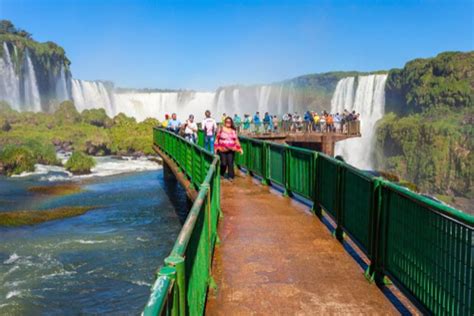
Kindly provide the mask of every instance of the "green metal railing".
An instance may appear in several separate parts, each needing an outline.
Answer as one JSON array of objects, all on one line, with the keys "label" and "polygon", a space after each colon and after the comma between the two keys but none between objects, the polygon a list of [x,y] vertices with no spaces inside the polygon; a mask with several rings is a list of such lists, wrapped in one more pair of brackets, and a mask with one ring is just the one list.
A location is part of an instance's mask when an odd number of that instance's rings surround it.
[{"label": "green metal railing", "polygon": [[211,281],[211,266],[213,253],[217,235],[217,225],[220,209],[220,195],[219,158],[199,147],[186,141],[181,137],[162,129],[154,129],[154,144],[175,162],[199,192],[197,197],[178,236],[170,255],[164,261],[164,266],[159,270],[157,278],[152,288],[150,298],[144,310],[142,315],[203,315],[208,287]]},{"label": "green metal railing", "polygon": [[381,285],[384,281],[384,275],[388,277],[417,303],[421,309],[433,314],[466,315],[474,315],[474,246],[473,235],[474,217],[422,196],[380,178],[374,177],[343,162],[314,151],[252,139],[245,137],[239,137],[245,154],[237,155],[236,164],[261,177],[263,183],[276,184],[284,189],[285,194],[291,195],[295,193],[311,200],[316,214],[321,218],[323,209],[336,223],[335,236],[342,241],[346,232],[371,261],[365,276]]}]

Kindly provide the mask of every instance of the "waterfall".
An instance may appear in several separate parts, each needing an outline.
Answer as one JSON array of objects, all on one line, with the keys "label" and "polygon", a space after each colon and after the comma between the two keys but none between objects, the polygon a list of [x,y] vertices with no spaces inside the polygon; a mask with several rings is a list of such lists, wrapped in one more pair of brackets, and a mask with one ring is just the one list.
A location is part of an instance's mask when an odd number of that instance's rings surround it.
[{"label": "waterfall", "polygon": [[281,85],[279,91],[278,99],[277,114],[282,115],[283,113],[283,85]]},{"label": "waterfall", "polygon": [[76,107],[78,111],[83,111],[84,109],[101,108],[105,109],[106,113],[110,116],[115,115],[112,98],[102,82],[94,81],[88,81],[82,80],[72,79],[71,86],[72,84],[72,98]]},{"label": "waterfall", "polygon": [[258,109],[261,115],[265,113],[270,111],[269,100],[270,102],[270,96],[272,91],[272,87],[264,85],[260,87],[260,91],[258,103]]},{"label": "waterfall", "polygon": [[224,89],[223,89],[218,92],[216,104],[216,112],[219,116],[220,115],[226,110],[226,99],[225,101],[226,94]]},{"label": "waterfall", "polygon": [[113,93],[117,113],[121,112],[134,117],[138,120],[143,120],[149,117],[156,118],[162,120],[165,114],[169,114],[176,113],[179,119],[182,121],[186,120],[190,114],[195,115],[196,120],[201,121],[204,117],[204,112],[212,107],[214,100],[215,94],[211,92],[154,92],[148,93],[135,92],[131,93]]},{"label": "waterfall", "polygon": [[340,113],[345,109],[360,113],[361,124],[360,128],[362,137],[349,139],[344,141],[337,142],[335,148],[335,154],[340,155],[349,163],[361,169],[373,169],[375,134],[375,123],[384,116],[385,98],[385,83],[388,75],[385,74],[381,75],[377,75],[359,76],[354,98],[354,78],[352,77],[341,79],[338,83],[331,102],[331,113]]},{"label": "waterfall", "polygon": [[25,68],[24,81],[24,102],[26,109],[32,111],[37,112],[41,111],[41,100],[34,67],[30,57],[28,49],[26,49],[25,52],[26,56],[25,57],[25,63],[24,70]]},{"label": "waterfall", "polygon": [[20,80],[15,70],[15,66],[11,58],[7,43],[3,41],[3,58],[0,58],[0,99],[4,99],[6,101],[11,105],[13,109],[19,110],[21,101],[20,100]]},{"label": "waterfall", "polygon": [[294,99],[293,94],[294,96],[294,88],[293,83],[292,83],[289,89],[288,98],[288,111],[289,113],[293,113],[295,110]]},{"label": "waterfall", "polygon": [[240,114],[238,115],[242,115],[242,111],[240,105],[240,90],[237,88],[233,90],[233,102],[234,112]]},{"label": "waterfall", "polygon": [[68,91],[67,86],[66,72],[63,65],[61,65],[61,67],[59,75],[57,79],[56,80],[56,99],[59,101],[69,100],[69,95]]},{"label": "waterfall", "polygon": [[331,113],[338,113],[336,112],[342,113],[344,109],[351,108],[353,104],[354,92],[354,85],[355,77],[348,77],[342,79],[338,81],[335,92],[331,100]]}]

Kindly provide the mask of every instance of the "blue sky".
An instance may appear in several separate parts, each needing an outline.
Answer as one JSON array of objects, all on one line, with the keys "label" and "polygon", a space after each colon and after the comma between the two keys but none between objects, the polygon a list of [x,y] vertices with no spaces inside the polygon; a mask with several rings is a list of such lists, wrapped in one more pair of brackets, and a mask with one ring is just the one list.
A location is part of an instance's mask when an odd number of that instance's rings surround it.
[{"label": "blue sky", "polygon": [[72,64],[73,76],[77,78],[112,80],[117,86],[141,88],[183,88],[211,90],[221,85],[240,83],[244,84],[274,82],[304,74],[340,70],[354,70],[367,71],[402,67],[407,60],[420,57],[429,57],[446,50],[473,51],[474,1],[213,1],[180,1],[84,0],[78,1],[0,0],[0,18],[9,19],[16,25],[31,32],[38,41],[52,40],[64,47]]}]

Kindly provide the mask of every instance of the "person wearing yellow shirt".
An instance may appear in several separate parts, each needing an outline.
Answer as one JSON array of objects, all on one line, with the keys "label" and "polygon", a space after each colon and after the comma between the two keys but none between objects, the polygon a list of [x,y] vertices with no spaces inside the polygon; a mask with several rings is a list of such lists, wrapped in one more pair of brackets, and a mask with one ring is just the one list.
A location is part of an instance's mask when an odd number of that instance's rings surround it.
[{"label": "person wearing yellow shirt", "polygon": [[169,119],[169,115],[167,114],[165,114],[165,120],[161,123],[162,127],[166,129],[168,127]]},{"label": "person wearing yellow shirt", "polygon": [[313,118],[314,120],[315,127],[315,131],[320,131],[320,117],[317,112],[316,112]]}]

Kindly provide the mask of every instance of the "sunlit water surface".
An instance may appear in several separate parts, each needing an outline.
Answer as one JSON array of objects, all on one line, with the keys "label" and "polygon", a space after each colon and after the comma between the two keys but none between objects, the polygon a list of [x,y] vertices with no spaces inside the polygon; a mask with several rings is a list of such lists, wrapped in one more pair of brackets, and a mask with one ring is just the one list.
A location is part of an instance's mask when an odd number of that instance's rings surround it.
[{"label": "sunlit water surface", "polygon": [[33,185],[51,185],[56,183],[43,174],[11,179],[0,178],[0,211],[28,209],[44,209],[75,205],[92,205],[100,207],[81,216],[44,223],[39,225],[17,228],[0,228],[0,315],[62,315],[95,314],[132,315],[140,313],[147,300],[156,270],[169,252],[180,229],[181,225],[176,211],[187,207],[186,195],[173,178],[164,177],[162,169],[132,173],[75,180],[83,186],[84,192],[66,196],[54,197],[28,193],[27,188]]}]

